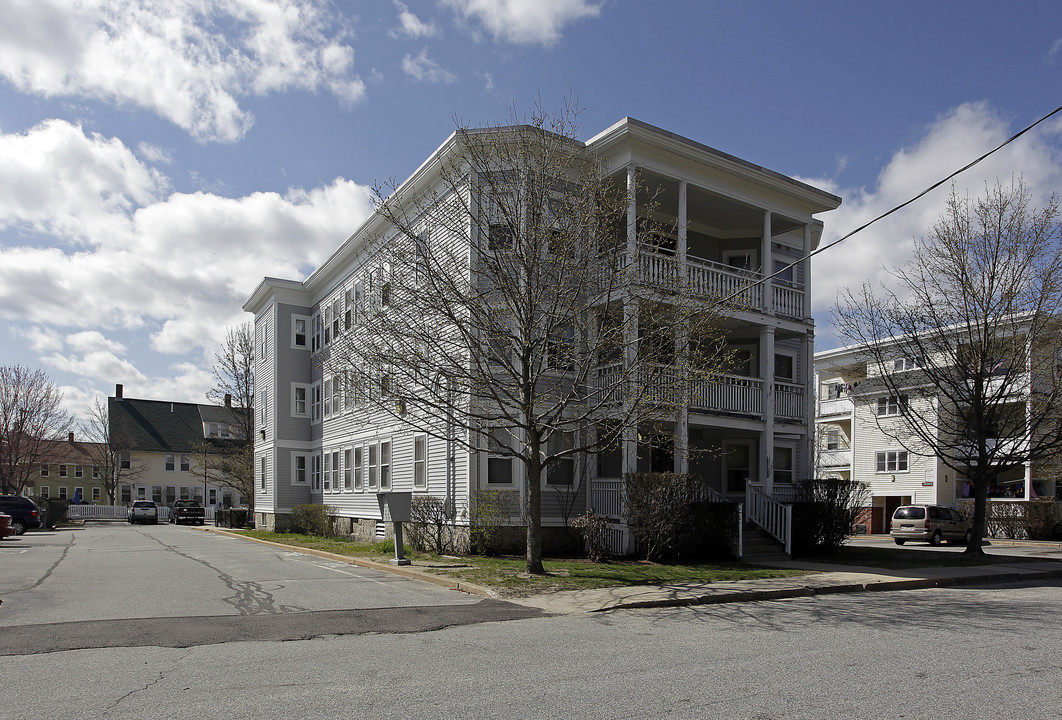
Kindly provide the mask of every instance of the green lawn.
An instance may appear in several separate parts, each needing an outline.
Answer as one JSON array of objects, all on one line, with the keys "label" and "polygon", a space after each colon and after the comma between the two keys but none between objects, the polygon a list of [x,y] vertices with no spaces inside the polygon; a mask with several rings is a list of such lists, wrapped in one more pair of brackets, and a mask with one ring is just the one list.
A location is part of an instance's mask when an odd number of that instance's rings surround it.
[{"label": "green lawn", "polygon": [[[546,576],[529,576],[524,572],[525,562],[521,556],[485,557],[480,556],[444,557],[414,552],[406,552],[419,570],[493,588],[500,596],[524,596],[556,591],[621,586],[660,585],[806,575],[807,571],[753,566],[736,563],[706,563],[683,565],[669,565],[627,560],[595,564],[583,559],[545,559]],[[339,538],[329,538],[291,533],[276,533],[254,530],[241,533],[263,540],[382,562],[386,562],[393,557],[393,545],[390,541],[379,543],[361,543]]]}]

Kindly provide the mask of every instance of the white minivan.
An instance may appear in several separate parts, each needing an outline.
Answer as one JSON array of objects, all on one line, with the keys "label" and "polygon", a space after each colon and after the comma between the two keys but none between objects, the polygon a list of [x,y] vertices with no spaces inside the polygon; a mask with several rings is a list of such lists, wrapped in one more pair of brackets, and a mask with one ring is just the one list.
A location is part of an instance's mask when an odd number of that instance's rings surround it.
[{"label": "white minivan", "polygon": [[972,525],[959,513],[950,507],[934,505],[905,505],[896,509],[892,517],[892,524],[890,533],[897,545],[902,545],[909,540],[926,541],[933,545],[938,545],[944,540],[969,544],[972,537]]}]

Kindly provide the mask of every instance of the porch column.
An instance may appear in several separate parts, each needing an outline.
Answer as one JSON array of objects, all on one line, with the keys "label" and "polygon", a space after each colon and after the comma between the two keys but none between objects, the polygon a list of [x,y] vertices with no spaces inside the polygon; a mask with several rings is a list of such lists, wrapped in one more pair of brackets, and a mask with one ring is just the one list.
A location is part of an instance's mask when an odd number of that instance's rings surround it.
[{"label": "porch column", "polygon": [[807,333],[801,337],[801,346],[804,369],[799,381],[803,385],[804,399],[804,429],[801,441],[801,459],[799,467],[794,469],[800,472],[796,479],[812,478],[813,474],[813,466],[815,414],[815,396],[816,380],[814,370],[814,331],[809,329]]},{"label": "porch column", "polygon": [[[772,216],[770,211],[764,211],[763,218],[763,234],[761,246],[762,268],[764,278],[773,272],[772,243]],[[773,293],[773,281],[765,281],[762,287],[763,308],[766,313],[772,313],[774,308]]]},{"label": "porch column", "polygon": [[[640,381],[639,373],[631,373],[632,368],[638,368],[639,312],[638,298],[628,293],[624,296],[623,307],[624,339],[624,372],[628,375],[624,385],[624,416],[630,418],[633,414],[631,410],[632,396],[641,390],[637,386]],[[633,422],[629,421],[623,428],[622,457],[622,473],[637,472],[638,434],[637,420]]]},{"label": "porch column", "polygon": [[[803,228],[803,232],[802,255],[805,259],[801,261],[800,265],[802,268],[802,282],[804,294],[803,305],[803,318],[812,318],[811,306],[812,288],[811,281],[812,277],[811,268],[811,261],[808,256],[812,249],[811,223],[806,223]],[[809,374],[814,366],[809,365]],[[795,271],[793,280],[797,279]]]},{"label": "porch column", "polygon": [[637,232],[637,167],[630,163],[627,167],[627,185],[628,203],[627,212],[626,245],[628,265],[633,267],[636,260],[637,247],[638,243]]},{"label": "porch column", "polygon": [[759,369],[763,384],[763,406],[764,428],[763,440],[759,448],[759,476],[764,485],[764,491],[769,495],[773,495],[773,456],[775,401],[774,383],[775,369],[774,351],[775,347],[775,328],[766,326],[761,328],[759,341]]},{"label": "porch column", "polygon": [[[682,400],[678,408],[675,430],[674,445],[674,472],[679,473],[687,473],[689,468],[689,408],[691,393],[688,384],[683,390]],[[678,268],[679,288],[687,287],[688,276],[687,263],[688,185],[685,180],[679,180],[678,216],[676,256]],[[678,366],[682,371],[686,383],[692,382],[689,367],[690,329],[688,320],[684,318],[682,322],[675,330],[676,356]]]}]

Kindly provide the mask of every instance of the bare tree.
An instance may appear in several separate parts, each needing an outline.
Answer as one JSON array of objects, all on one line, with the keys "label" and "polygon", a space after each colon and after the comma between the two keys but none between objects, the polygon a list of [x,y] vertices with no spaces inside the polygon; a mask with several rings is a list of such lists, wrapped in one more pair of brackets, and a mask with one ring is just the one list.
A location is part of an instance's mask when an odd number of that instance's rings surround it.
[{"label": "bare tree", "polygon": [[254,330],[250,322],[228,328],[221,350],[216,353],[212,371],[216,385],[207,392],[208,399],[216,404],[231,405],[238,418],[242,437],[253,444],[254,427]]},{"label": "bare tree", "polygon": [[72,418],[62,407],[63,394],[44,371],[31,369],[18,365],[0,366],[0,494],[21,494],[29,484],[31,478],[39,470],[41,465],[57,461],[51,455],[55,446],[51,441],[63,439],[72,424]]},{"label": "bare tree", "polygon": [[1058,203],[1053,197],[1044,208],[1033,208],[1025,183],[1019,180],[1006,187],[997,183],[975,200],[951,193],[944,212],[926,237],[917,240],[912,262],[894,272],[898,290],[874,290],[865,284],[860,293],[844,292],[835,311],[840,334],[864,349],[868,359],[868,378],[859,389],[859,395],[885,395],[902,417],[903,423],[878,422],[881,428],[914,454],[932,455],[958,475],[968,477],[974,488],[973,540],[966,552],[982,554],[987,492],[1005,471],[1050,458],[1062,449],[1062,386],[1059,355],[1062,300],[1062,264]]},{"label": "bare tree", "polygon": [[[571,466],[591,453],[635,440],[639,424],[672,419],[686,404],[689,386],[720,367],[721,349],[717,302],[688,303],[673,255],[663,248],[654,258],[636,258],[627,241],[631,223],[648,245],[676,228],[656,229],[652,188],[628,186],[626,171],[610,175],[577,137],[576,113],[570,109],[555,114],[534,110],[524,124],[457,130],[450,146],[430,162],[435,182],[377,189],[376,208],[390,228],[377,239],[369,283],[353,291],[354,332],[345,333],[336,314],[331,347],[321,357],[327,373],[346,380],[367,422],[397,422],[505,463],[522,465],[528,573],[541,574],[541,479],[555,473],[580,481]],[[639,259],[660,268],[654,287],[639,284]]]},{"label": "bare tree", "polygon": [[254,489],[254,368],[255,354],[254,331],[251,322],[228,328],[224,343],[216,354],[212,370],[216,385],[206,393],[209,400],[230,409],[238,427],[229,437],[207,438],[197,454],[199,471],[210,482],[233,489],[253,507]]},{"label": "bare tree", "polygon": [[89,412],[88,419],[81,423],[81,433],[88,441],[84,446],[84,450],[89,456],[93,464],[99,471],[102,484],[111,505],[116,504],[120,484],[134,482],[146,469],[145,464],[133,455],[133,441],[129,434],[119,425],[110,423],[107,405],[97,398]]}]

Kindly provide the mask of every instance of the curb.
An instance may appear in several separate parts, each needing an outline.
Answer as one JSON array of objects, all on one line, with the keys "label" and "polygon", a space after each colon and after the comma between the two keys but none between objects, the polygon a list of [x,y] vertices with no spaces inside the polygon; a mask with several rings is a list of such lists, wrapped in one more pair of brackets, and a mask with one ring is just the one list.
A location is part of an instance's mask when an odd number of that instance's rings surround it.
[{"label": "curb", "polygon": [[380,571],[429,583],[449,589],[493,599],[498,599],[497,594],[489,588],[448,578],[438,576],[407,566],[396,566],[315,549],[288,545],[260,539],[217,528],[201,527],[196,529],[203,531],[240,539],[302,554],[311,555],[343,563]]}]

